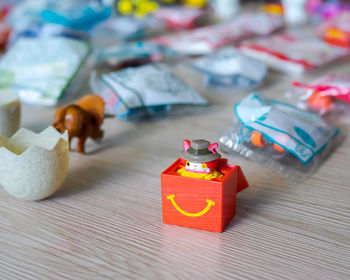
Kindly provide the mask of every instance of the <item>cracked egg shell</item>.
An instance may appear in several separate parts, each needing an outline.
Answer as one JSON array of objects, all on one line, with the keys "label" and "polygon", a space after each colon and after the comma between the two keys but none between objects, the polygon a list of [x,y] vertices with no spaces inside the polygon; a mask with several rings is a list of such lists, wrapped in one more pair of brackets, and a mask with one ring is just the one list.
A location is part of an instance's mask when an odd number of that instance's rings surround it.
[{"label": "cracked egg shell", "polygon": [[69,152],[68,135],[67,131],[62,135],[51,126],[38,134],[23,128],[10,138],[0,137],[0,183],[6,191],[16,197],[27,200],[38,200],[43,199],[51,195],[60,188],[67,174],[69,163]]}]

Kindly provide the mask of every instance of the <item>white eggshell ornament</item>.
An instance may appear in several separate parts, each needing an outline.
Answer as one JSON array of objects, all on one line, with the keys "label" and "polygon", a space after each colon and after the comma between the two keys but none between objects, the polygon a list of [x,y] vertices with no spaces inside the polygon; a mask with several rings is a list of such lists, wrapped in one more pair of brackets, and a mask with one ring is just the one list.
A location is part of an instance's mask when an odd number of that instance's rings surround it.
[{"label": "white eggshell ornament", "polygon": [[13,135],[19,128],[20,124],[20,117],[21,113],[20,102],[19,97],[14,93],[8,90],[0,90],[0,136],[9,137]]},{"label": "white eggshell ornament", "polygon": [[69,154],[68,133],[66,132],[62,135],[51,126],[38,134],[23,128],[10,138],[0,137],[0,183],[4,188],[8,192],[16,197],[27,200],[39,200],[47,197],[51,195],[60,188],[67,174],[69,163]]}]

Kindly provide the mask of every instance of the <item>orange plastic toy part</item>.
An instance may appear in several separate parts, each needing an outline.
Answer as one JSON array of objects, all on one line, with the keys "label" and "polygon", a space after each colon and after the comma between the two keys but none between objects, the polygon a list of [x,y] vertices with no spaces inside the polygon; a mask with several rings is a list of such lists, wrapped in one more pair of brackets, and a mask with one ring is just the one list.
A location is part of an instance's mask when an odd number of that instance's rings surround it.
[{"label": "orange plastic toy part", "polygon": [[273,143],[272,146],[273,148],[279,152],[280,152],[284,153],[285,151],[285,149],[277,144],[275,143]]},{"label": "orange plastic toy part", "polygon": [[253,145],[260,147],[265,147],[266,145],[266,144],[263,139],[263,135],[259,132],[257,131],[253,131],[251,135],[251,141]]},{"label": "orange plastic toy part", "polygon": [[332,100],[330,96],[322,96],[320,92],[319,91],[315,91],[310,97],[307,101],[310,107],[317,110],[321,110],[323,109],[328,110],[331,108],[332,104]]},{"label": "orange plastic toy part", "polygon": [[248,187],[248,183],[240,167],[227,164],[227,159],[219,159],[218,170],[225,175],[221,178],[217,178],[212,180],[206,180],[179,176],[176,171],[185,165],[186,161],[182,159],[178,159],[168,168],[161,174],[162,205],[163,223],[217,232],[222,232],[225,227],[235,215],[236,207],[236,199],[237,193]]}]

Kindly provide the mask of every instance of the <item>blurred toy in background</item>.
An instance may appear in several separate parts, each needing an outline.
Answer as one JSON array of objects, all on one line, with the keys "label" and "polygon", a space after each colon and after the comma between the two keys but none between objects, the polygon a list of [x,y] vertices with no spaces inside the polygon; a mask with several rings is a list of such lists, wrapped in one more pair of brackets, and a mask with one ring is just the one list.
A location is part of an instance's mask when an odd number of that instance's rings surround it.
[{"label": "blurred toy in background", "polygon": [[192,142],[188,140],[184,140],[183,145],[184,150],[182,153],[182,158],[186,160],[186,165],[183,167],[177,170],[178,174],[182,176],[194,178],[198,178],[202,179],[209,180],[216,178],[221,178],[223,175],[216,170],[218,163],[218,159],[222,157],[216,150],[219,144],[215,143],[210,144],[208,141],[202,140],[193,140]]},{"label": "blurred toy in background", "polygon": [[311,17],[321,18],[323,20],[328,20],[334,18],[344,11],[350,11],[350,5],[349,1],[345,0],[308,0],[307,5],[307,10]]},{"label": "blurred toy in background", "polygon": [[323,22],[317,29],[318,35],[325,41],[331,44],[342,47],[350,48],[350,11],[348,12],[344,12],[340,14],[336,17],[331,20]]},{"label": "blurred toy in background", "polygon": [[68,105],[57,109],[55,113],[53,127],[62,133],[67,130],[68,132],[69,145],[73,137],[77,137],[78,141],[76,149],[77,153],[85,154],[85,142],[89,136],[94,140],[102,139],[103,135],[103,132],[100,128],[104,119],[104,102],[102,98],[96,95],[90,94],[92,95],[87,95],[77,100],[76,104]]},{"label": "blurred toy in background", "polygon": [[134,67],[143,65],[148,63],[160,61],[167,57],[176,56],[176,52],[172,51],[165,47],[155,43],[145,41],[143,42],[138,42],[130,43],[123,45],[119,45],[111,46],[107,48],[103,48],[97,51],[96,56],[98,64],[102,64],[107,63],[111,71],[115,71],[123,69],[129,67]]},{"label": "blurred toy in background", "polygon": [[267,1],[267,3],[263,4],[260,8],[261,11],[271,14],[276,15],[283,16],[284,12],[283,10],[283,6],[280,0],[276,0],[278,1]]},{"label": "blurred toy in background", "polygon": [[207,0],[116,0],[114,5],[116,10],[117,14],[124,16],[133,16],[141,18],[155,12],[160,8],[165,6],[168,7],[179,7],[184,6],[197,8],[201,8],[207,6]]},{"label": "blurred toy in background", "polygon": [[309,83],[304,83],[294,82],[293,85],[295,87],[294,94],[291,96],[294,100],[296,96],[299,100],[298,104],[301,108],[314,110],[320,112],[320,114],[324,114],[333,111],[339,111],[343,108],[342,104],[347,104],[349,110],[350,98],[350,74],[329,74]]},{"label": "blurred toy in background", "polygon": [[0,2],[0,53],[5,49],[11,32],[11,27],[6,23],[6,19],[7,15],[11,8],[11,6],[6,4],[1,4]]},{"label": "blurred toy in background", "polygon": [[274,100],[264,99],[256,94],[251,94],[235,105],[234,109],[236,121],[231,128],[226,131],[220,138],[220,142],[223,146],[224,151],[232,151],[237,152],[244,156],[258,161],[269,167],[287,174],[293,174],[302,173],[307,174],[315,170],[334,147],[339,134],[339,129],[326,123],[316,114],[299,109],[291,105]]},{"label": "blurred toy in background", "polygon": [[167,115],[172,111],[178,111],[174,108],[180,109],[186,105],[195,106],[203,106],[208,104],[208,101],[174,74],[168,66],[160,63],[152,63],[133,68],[127,68],[119,71],[113,72],[97,77],[95,72],[91,75],[90,87],[103,98],[106,104],[106,113],[131,120],[138,120],[149,117],[157,117]]},{"label": "blurred toy in background", "polygon": [[3,3],[5,4],[0,3],[0,22],[5,20],[7,15],[11,9],[13,7],[9,4]]},{"label": "blurred toy in background", "polygon": [[17,93],[23,102],[33,104],[51,106],[56,104],[62,97],[70,97],[77,92],[84,78],[89,70],[88,63],[88,58],[90,54],[90,46],[84,41],[77,40],[61,37],[50,37],[46,38],[21,38],[12,45],[0,61],[0,88],[7,88]]},{"label": "blurred toy in background", "polygon": [[211,86],[220,86],[233,87],[242,89],[251,88],[259,85],[263,81],[267,74],[267,68],[265,64],[260,61],[243,54],[233,47],[229,47],[195,60],[190,65],[195,69],[205,74],[207,79],[207,84]]},{"label": "blurred toy in background", "polygon": [[240,167],[235,165],[229,165],[226,159],[221,158],[221,155],[217,153],[218,144],[199,139],[200,140],[184,140],[183,145],[184,150],[181,154],[181,158],[177,160],[161,174],[162,204],[162,211],[164,223],[206,230],[218,232],[222,232],[226,226],[234,216],[236,211],[236,199],[237,193],[247,188],[248,183]]},{"label": "blurred toy in background", "polygon": [[231,19],[239,13],[240,9],[240,1],[238,0],[213,0],[210,2],[213,10],[214,10],[216,17],[217,17],[222,20],[227,20]]},{"label": "blurred toy in background", "polygon": [[262,36],[268,35],[284,26],[283,18],[276,16],[263,13],[253,12],[246,12],[248,13],[243,13],[233,20],[223,23],[194,29],[189,31],[161,36],[157,37],[151,40],[168,47],[182,54],[195,55],[201,55],[210,53],[217,49],[227,45],[232,44],[251,37]]},{"label": "blurred toy in background", "polygon": [[296,26],[297,25],[303,25],[307,23],[308,21],[308,16],[306,7],[307,1],[308,0],[280,0],[282,1],[284,16],[286,20],[286,22],[290,25]]},{"label": "blurred toy in background", "polygon": [[160,7],[159,3],[157,1],[149,0],[117,0],[116,2],[115,0],[115,5],[117,13],[124,16],[128,16],[143,17],[150,13],[154,12],[156,10]]},{"label": "blurred toy in background", "polygon": [[3,51],[6,47],[9,37],[10,37],[11,29],[9,26],[4,23],[3,24],[0,20],[0,52]]},{"label": "blurred toy in background", "polygon": [[259,38],[246,41],[239,45],[238,49],[248,55],[263,61],[269,66],[279,71],[291,74],[298,74],[318,68],[350,55],[350,49],[340,47],[329,44],[309,33],[302,30],[293,30],[286,32],[277,34],[267,38]]},{"label": "blurred toy in background", "polygon": [[198,26],[208,18],[209,14],[208,9],[179,6],[177,7],[162,7],[158,9],[153,13],[153,17],[157,19],[162,20],[166,23],[169,28],[174,29],[190,29],[194,28]]}]

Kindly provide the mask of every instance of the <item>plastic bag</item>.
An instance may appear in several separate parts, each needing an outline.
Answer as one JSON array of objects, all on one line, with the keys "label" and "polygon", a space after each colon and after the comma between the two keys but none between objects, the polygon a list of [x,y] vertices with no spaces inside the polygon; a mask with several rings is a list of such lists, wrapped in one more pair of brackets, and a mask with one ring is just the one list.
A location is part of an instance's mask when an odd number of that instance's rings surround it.
[{"label": "plastic bag", "polygon": [[127,68],[119,71],[106,74],[98,78],[95,73],[92,74],[90,84],[93,91],[99,94],[105,101],[106,114],[110,114],[115,115],[120,118],[124,118],[132,120],[136,120],[151,116],[162,115],[171,111],[175,105],[206,105],[209,103],[201,95],[174,75],[166,65],[157,63],[159,64],[150,64],[134,68]]},{"label": "plastic bag", "polygon": [[[9,41],[10,46],[14,44],[16,40],[22,37],[50,37],[59,36],[84,40],[88,40],[88,33],[84,30],[72,29],[76,27],[74,23],[71,24],[71,20],[75,23],[75,19],[78,22],[83,15],[79,11],[75,16],[76,18],[67,19],[63,15],[56,21],[60,24],[50,23],[46,22],[42,17],[43,11],[59,11],[73,7],[76,5],[86,5],[86,1],[81,0],[72,2],[68,0],[59,1],[49,0],[27,0],[16,5],[11,10],[7,18],[7,22],[12,28],[11,35]],[[85,25],[87,30],[88,21],[83,24]],[[56,22],[53,19],[52,22]]]},{"label": "plastic bag", "polygon": [[208,85],[212,85],[221,86],[243,88],[241,89],[256,87],[263,81],[267,74],[267,68],[265,64],[260,61],[243,54],[233,47],[220,50],[215,53],[198,59],[191,63],[191,66],[195,69],[205,74],[207,78]]},{"label": "plastic bag", "polygon": [[205,20],[206,16],[208,16],[208,11],[205,9],[185,7],[183,6],[178,6],[174,7],[162,7],[157,10],[152,15],[157,19],[165,21],[169,28],[176,29],[190,29],[196,27],[200,22]]},{"label": "plastic bag", "polygon": [[282,72],[293,74],[298,74],[315,69],[350,55],[350,49],[335,46],[327,43],[309,33],[299,30],[295,30],[283,33],[282,33],[266,38],[261,38],[249,40],[240,44],[238,48],[244,53],[253,57],[261,60],[273,68]]},{"label": "plastic bag", "polygon": [[11,34],[8,45],[9,46],[13,45],[18,39],[24,37],[35,38],[40,37],[44,38],[51,37],[65,37],[69,38],[82,40],[86,41],[89,39],[87,33],[77,30],[70,29],[64,26],[56,24],[47,24],[49,23],[43,24],[42,23],[36,25],[28,26],[28,28],[23,30],[14,30]]},{"label": "plastic bag", "polygon": [[56,1],[55,5],[51,5],[45,9],[40,12],[42,19],[47,22],[61,25],[69,28],[87,31],[89,30],[98,23],[103,21],[110,17],[112,13],[112,7],[105,6],[97,2],[89,2],[85,0],[75,0],[73,1]]},{"label": "plastic bag", "polygon": [[219,48],[251,37],[267,35],[278,29],[283,27],[284,23],[281,17],[260,13],[243,13],[239,17],[228,22],[199,28],[186,32],[176,33],[158,37],[153,40],[174,50],[182,54],[195,55],[201,55],[210,53]]},{"label": "plastic bag", "polygon": [[99,24],[92,30],[91,34],[94,45],[99,46],[107,46],[115,43],[119,41],[142,40],[150,36],[157,35],[165,31],[166,27],[165,23],[150,16],[141,19],[130,17],[113,17]]},{"label": "plastic bag", "polygon": [[301,110],[288,104],[262,98],[256,94],[251,94],[235,105],[235,120],[233,126],[226,131],[220,138],[221,147],[224,151],[228,152],[232,151],[237,152],[246,157],[257,161],[277,171],[280,171],[288,176],[310,175],[321,164],[332,149],[336,147],[341,138],[340,130],[336,127],[328,124],[315,114]]},{"label": "plastic bag", "polygon": [[90,46],[84,41],[70,39],[61,37],[56,38],[22,38],[17,41],[4,56],[0,62],[0,88],[8,88],[17,93],[23,102],[27,103],[51,106],[56,104],[61,97],[76,91],[84,73],[90,69],[85,67],[90,53]]},{"label": "plastic bag", "polygon": [[319,112],[322,115],[332,111],[333,112],[340,112],[350,109],[350,74],[337,74],[333,73],[317,79],[309,83],[305,83],[293,82],[294,89],[291,92],[287,93],[287,97],[295,100],[297,96],[297,103],[300,108],[307,109]]},{"label": "plastic bag", "polygon": [[96,53],[97,62],[98,64],[102,63],[102,64],[106,63],[115,70],[119,70],[127,67],[138,66],[148,63],[160,61],[169,56],[176,56],[176,52],[172,51],[166,47],[150,42],[136,42],[134,43],[130,43],[123,45],[117,45],[99,49]]}]

